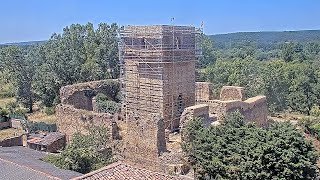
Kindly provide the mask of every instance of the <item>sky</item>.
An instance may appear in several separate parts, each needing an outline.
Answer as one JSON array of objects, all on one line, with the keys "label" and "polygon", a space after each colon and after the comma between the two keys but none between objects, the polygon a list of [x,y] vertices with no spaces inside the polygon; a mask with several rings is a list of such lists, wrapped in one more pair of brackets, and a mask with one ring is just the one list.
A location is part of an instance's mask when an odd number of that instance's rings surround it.
[{"label": "sky", "polygon": [[[96,0],[4,0],[0,2],[0,44],[4,43],[43,40],[49,39],[53,32],[60,33],[64,27],[74,23],[86,24],[87,22],[91,22],[96,25],[101,22],[108,23],[116,22],[120,25],[147,25],[162,24],[191,25],[199,27],[203,22],[205,34],[220,34],[233,32],[274,31],[303,30],[320,29],[320,0],[192,0]],[[174,16],[174,22],[170,21]]]}]

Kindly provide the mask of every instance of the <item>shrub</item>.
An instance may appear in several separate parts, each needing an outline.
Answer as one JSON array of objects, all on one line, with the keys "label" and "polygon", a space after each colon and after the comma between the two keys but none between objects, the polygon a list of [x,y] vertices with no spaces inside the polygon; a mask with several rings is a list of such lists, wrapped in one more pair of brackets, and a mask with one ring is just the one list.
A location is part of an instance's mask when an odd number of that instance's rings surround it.
[{"label": "shrub", "polygon": [[[267,129],[260,128],[251,123],[244,123],[244,119],[237,112],[226,117],[225,123],[219,126],[212,126],[207,128],[202,126],[197,125],[197,121],[189,123],[196,129],[191,130],[191,135],[195,138],[189,142],[185,142],[183,148],[195,170],[195,175],[200,179],[313,179],[318,175],[316,163],[317,159],[317,154],[311,142],[305,140],[304,136],[293,125],[288,122],[284,123],[274,123]],[[312,128],[319,130],[319,125]]]},{"label": "shrub", "polygon": [[11,102],[10,101],[7,105],[6,103],[6,109],[8,109],[10,113],[13,113],[14,112],[17,107],[18,109],[18,103],[15,101]]},{"label": "shrub", "polygon": [[96,95],[96,103],[97,111],[103,113],[108,113],[113,114],[119,111],[120,109],[120,104],[110,100],[107,99],[109,98],[105,95],[100,93]]},{"label": "shrub", "polygon": [[313,106],[311,110],[310,111],[310,115],[318,117],[320,117],[320,106]]},{"label": "shrub", "polygon": [[8,117],[9,113],[8,109],[4,108],[1,108],[0,106],[0,117]]},{"label": "shrub", "polygon": [[44,107],[44,113],[48,115],[53,115],[55,112],[55,108],[53,107]]},{"label": "shrub", "polygon": [[110,141],[109,140],[109,132],[107,128],[97,126],[93,126],[88,129],[89,134],[85,135],[78,133],[74,134],[72,141],[62,152],[60,155],[50,155],[44,158],[43,160],[51,163],[58,167],[65,169],[76,171],[82,173],[87,173],[93,170],[95,170],[107,165],[113,162],[112,155],[112,151],[109,145]]},{"label": "shrub", "polygon": [[[14,87],[15,88],[13,84],[11,83],[7,83],[9,84],[5,84],[3,88],[2,86],[0,89],[0,98],[10,98],[15,96],[15,91]],[[1,81],[0,83],[1,85]]]}]

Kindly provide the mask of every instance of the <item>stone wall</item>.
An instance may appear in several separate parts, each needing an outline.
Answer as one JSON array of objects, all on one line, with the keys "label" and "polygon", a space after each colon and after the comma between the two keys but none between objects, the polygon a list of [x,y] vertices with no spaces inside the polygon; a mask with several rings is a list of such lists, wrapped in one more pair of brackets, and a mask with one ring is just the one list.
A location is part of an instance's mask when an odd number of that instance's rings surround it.
[{"label": "stone wall", "polygon": [[214,114],[218,119],[218,120],[222,120],[225,116],[228,113],[235,112],[233,111],[239,110],[244,116],[245,120],[254,122],[259,126],[266,126],[267,124],[267,115],[268,113],[266,97],[264,96],[255,96],[257,97],[250,98],[245,101],[235,100],[224,101],[218,100],[210,100],[206,101],[202,100],[197,101],[198,104],[207,104],[209,107],[209,112],[210,114]]},{"label": "stone wall", "polygon": [[51,144],[47,146],[46,152],[53,152],[51,153],[58,152],[60,150],[61,150],[65,147],[66,143],[66,140],[64,136],[63,138],[61,138],[55,141]]},{"label": "stone wall", "polygon": [[267,119],[268,112],[267,101],[266,96],[255,96],[257,97],[250,98],[245,101],[247,108],[244,112],[245,119],[249,121],[254,121],[259,126],[265,127],[268,124]]},{"label": "stone wall", "polygon": [[124,143],[124,150],[123,155],[126,160],[134,163],[142,165],[146,168],[150,170],[159,170],[161,169],[159,161],[159,156],[161,153],[166,151],[165,126],[162,118],[158,118],[157,116],[149,115],[149,116],[138,118],[132,116],[127,118],[126,124],[127,128],[123,139]]},{"label": "stone wall", "polygon": [[56,106],[56,111],[57,123],[58,131],[63,133],[66,134],[66,138],[68,143],[71,139],[73,134],[77,132],[85,133],[87,132],[87,128],[93,125],[98,125],[105,126],[109,128],[110,132],[113,132],[114,125],[112,124],[119,119],[117,115],[112,115],[108,113],[96,113],[92,111],[83,110],[81,109],[77,109],[71,105],[60,104]]},{"label": "stone wall", "polygon": [[213,98],[213,88],[211,83],[205,82],[196,82],[196,87],[195,85],[196,91],[195,89],[196,96],[196,100],[209,100]]},{"label": "stone wall", "polygon": [[[226,114],[238,110],[242,113],[247,121],[253,121],[259,126],[267,126],[267,116],[268,112],[267,105],[267,101],[265,96],[258,96],[245,100],[245,92],[243,87],[231,86],[224,86],[221,90],[220,99],[211,99],[201,98],[196,98],[197,104],[205,104],[209,106],[209,113],[215,116],[218,120],[222,120]],[[205,96],[203,93],[202,97],[207,97],[210,95]],[[197,86],[202,87],[207,88],[205,87],[209,85],[203,86]],[[205,90],[201,92],[206,92]]]},{"label": "stone wall", "polygon": [[23,129],[21,122],[21,120],[19,119],[10,119],[10,124],[12,128],[19,129]]},{"label": "stone wall", "polygon": [[186,140],[185,137],[185,132],[184,128],[188,122],[193,120],[196,118],[202,118],[203,122],[203,123],[205,126],[209,126],[211,123],[209,117],[209,105],[205,104],[199,104],[197,105],[191,106],[185,109],[181,116],[180,121],[180,126],[181,138],[184,142]]},{"label": "stone wall", "polygon": [[0,142],[0,146],[3,147],[19,146],[25,146],[26,144],[26,135],[24,134],[25,135],[17,136],[5,139],[1,141]]},{"label": "stone wall", "polygon": [[208,121],[209,117],[209,105],[205,104],[199,104],[197,105],[191,106],[186,108],[181,116],[180,121],[180,127],[182,127],[190,120],[196,118],[201,118],[205,121]]},{"label": "stone wall", "polygon": [[243,87],[233,86],[223,86],[221,90],[220,96],[220,100],[224,101],[233,100],[238,100],[242,101],[245,100],[246,96],[245,98],[245,92]]},{"label": "stone wall", "polygon": [[115,100],[117,99],[117,95],[120,89],[118,80],[112,79],[109,80],[95,81],[94,81],[82,83],[71,85],[65,86],[60,89],[60,99],[62,104],[67,104],[72,105],[76,108],[78,109],[82,109],[92,111],[94,106],[92,100],[93,97],[99,93],[102,93],[108,96],[110,100]]}]

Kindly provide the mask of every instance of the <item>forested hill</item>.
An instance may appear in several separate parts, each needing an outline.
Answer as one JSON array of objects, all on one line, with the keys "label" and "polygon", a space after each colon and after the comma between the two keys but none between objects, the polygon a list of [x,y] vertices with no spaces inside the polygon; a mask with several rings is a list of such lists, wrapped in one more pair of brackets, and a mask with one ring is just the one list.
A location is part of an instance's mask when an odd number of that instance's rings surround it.
[{"label": "forested hill", "polygon": [[8,43],[0,44],[0,46],[10,46],[12,45],[17,46],[26,46],[33,45],[42,44],[46,42],[45,40],[41,41],[30,41],[22,42]]},{"label": "forested hill", "polygon": [[273,32],[241,32],[225,34],[210,35],[210,37],[214,42],[214,47],[219,48],[230,48],[241,45],[247,44],[255,44],[259,48],[264,48],[268,47],[273,48],[273,46],[287,42],[295,42],[304,43],[309,42],[320,41],[320,30],[304,30],[302,31],[295,31]]},{"label": "forested hill", "polygon": [[[302,43],[320,41],[320,30],[305,30],[301,31],[290,31],[276,32],[278,31],[271,32],[265,31],[267,32],[240,32],[224,34],[210,35],[209,36],[214,42],[214,48],[230,48],[239,46],[244,45],[255,44],[259,48],[264,48],[268,47],[273,48],[279,44],[287,42],[297,42]],[[47,41],[29,41],[27,42],[22,42],[10,43],[0,44],[0,46],[6,46],[10,45],[21,46],[25,46],[45,43]]]}]

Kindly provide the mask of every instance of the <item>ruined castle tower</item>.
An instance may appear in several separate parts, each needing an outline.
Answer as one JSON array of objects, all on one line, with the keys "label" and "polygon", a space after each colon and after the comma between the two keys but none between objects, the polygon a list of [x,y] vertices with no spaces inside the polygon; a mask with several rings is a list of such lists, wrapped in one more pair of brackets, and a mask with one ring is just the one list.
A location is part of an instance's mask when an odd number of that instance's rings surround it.
[{"label": "ruined castle tower", "polygon": [[121,76],[124,99],[124,110],[127,117],[132,116],[136,117],[137,119],[142,118],[149,114],[154,114],[158,115],[164,119],[165,127],[172,130],[179,127],[179,118],[185,107],[191,106],[195,104],[195,65],[200,49],[199,38],[199,34],[196,28],[188,26],[153,25],[155,26],[127,26],[122,29],[120,34],[121,38],[119,46],[120,48]]}]

